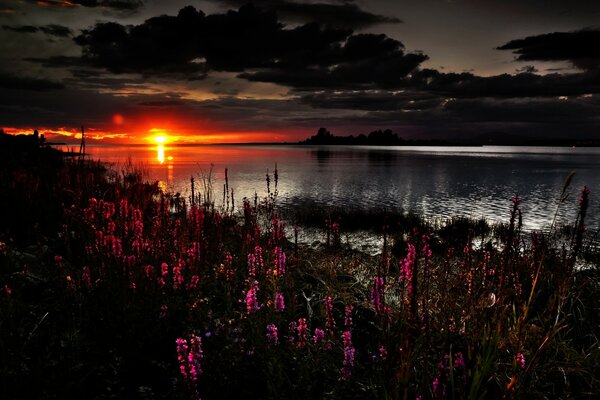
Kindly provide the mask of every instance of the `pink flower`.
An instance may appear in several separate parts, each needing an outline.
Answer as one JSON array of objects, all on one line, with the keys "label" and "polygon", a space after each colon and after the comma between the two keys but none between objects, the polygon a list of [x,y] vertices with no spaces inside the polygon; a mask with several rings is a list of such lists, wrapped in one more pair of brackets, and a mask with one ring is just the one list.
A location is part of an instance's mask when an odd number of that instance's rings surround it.
[{"label": "pink flower", "polygon": [[375,309],[375,312],[379,315],[383,313],[384,309],[384,295],[385,283],[383,278],[375,275],[374,280],[374,287],[371,291],[371,302]]},{"label": "pink flower", "polygon": [[523,354],[519,352],[516,356],[516,362],[523,370],[525,367],[525,358]]},{"label": "pink flower", "polygon": [[306,338],[307,333],[308,329],[306,319],[304,318],[300,318],[298,319],[297,332],[298,336],[297,347],[304,347],[306,344],[307,339]]},{"label": "pink flower", "polygon": [[258,286],[258,281],[252,281],[251,286],[248,290],[246,294],[246,308],[248,314],[258,311],[260,308],[257,298]]},{"label": "pink flower", "polygon": [[355,348],[353,347],[352,340],[351,331],[347,330],[342,333],[343,346],[344,356],[343,364],[341,372],[341,379],[345,380],[349,379],[352,373],[352,369],[354,366],[355,352]]},{"label": "pink flower", "polygon": [[315,345],[323,341],[324,337],[325,337],[325,333],[322,329],[318,328],[315,328],[313,339],[313,342]]},{"label": "pink flower", "polygon": [[160,311],[159,318],[162,319],[166,317],[167,316],[168,306],[166,305],[162,305],[160,309]]},{"label": "pink flower", "polygon": [[84,286],[87,288],[91,288],[92,284],[91,279],[91,275],[90,270],[88,266],[86,266],[83,268],[81,280],[83,286]]},{"label": "pink flower", "polygon": [[278,312],[282,312],[285,308],[284,297],[282,293],[278,292],[276,292],[275,297],[275,310]]},{"label": "pink flower", "polygon": [[352,327],[353,324],[352,315],[353,306],[351,305],[346,305],[345,308],[345,316],[344,325],[348,328]]},{"label": "pink flower", "polygon": [[268,324],[266,328],[267,332],[266,334],[267,342],[272,345],[277,345],[278,343],[278,333],[277,326],[274,324]]}]

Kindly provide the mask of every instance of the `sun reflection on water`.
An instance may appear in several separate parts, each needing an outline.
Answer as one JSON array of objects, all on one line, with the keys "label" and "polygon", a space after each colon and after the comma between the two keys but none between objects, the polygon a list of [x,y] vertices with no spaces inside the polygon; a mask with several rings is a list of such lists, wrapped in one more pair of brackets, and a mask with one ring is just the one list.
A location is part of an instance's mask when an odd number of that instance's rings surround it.
[{"label": "sun reflection on water", "polygon": [[160,164],[164,164],[165,160],[165,149],[164,145],[160,144],[157,147],[157,159]]}]

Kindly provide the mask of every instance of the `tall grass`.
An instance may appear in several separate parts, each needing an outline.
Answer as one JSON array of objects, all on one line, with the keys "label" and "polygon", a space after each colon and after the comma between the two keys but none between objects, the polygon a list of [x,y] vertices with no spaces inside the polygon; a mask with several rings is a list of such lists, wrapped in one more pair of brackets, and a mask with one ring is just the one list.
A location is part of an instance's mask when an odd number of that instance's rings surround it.
[{"label": "tall grass", "polygon": [[[386,220],[382,253],[374,257],[348,248],[339,238],[345,222],[328,218],[320,220],[325,242],[318,249],[300,245],[277,207],[277,172],[267,176],[268,196],[263,200],[244,199],[237,210],[226,181],[224,207],[215,207],[212,178],[198,184],[197,201],[158,191],[156,185],[144,184],[137,173],[92,175],[93,169],[65,165],[69,174],[61,173],[49,201],[61,204],[57,222],[46,226],[46,236],[13,241],[14,225],[4,229],[0,245],[0,371],[5,398],[300,398],[480,399],[491,398],[593,398],[600,391],[598,294],[600,290],[597,267],[580,270],[576,267],[586,243],[585,219],[587,191],[582,191],[579,219],[573,227],[573,242],[566,244],[545,233],[526,233],[521,227],[520,198],[507,203],[507,223],[493,229],[480,222],[459,219],[437,226],[420,222],[409,228]],[[14,207],[21,195],[40,196],[38,188],[27,187],[15,195]]]}]

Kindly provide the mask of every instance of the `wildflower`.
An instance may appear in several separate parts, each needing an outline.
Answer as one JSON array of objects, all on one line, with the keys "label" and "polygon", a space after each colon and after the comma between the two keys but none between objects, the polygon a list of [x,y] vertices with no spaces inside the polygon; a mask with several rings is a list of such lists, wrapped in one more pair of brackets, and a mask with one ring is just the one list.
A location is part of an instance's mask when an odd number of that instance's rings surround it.
[{"label": "wildflower", "polygon": [[88,266],[84,266],[83,268],[81,280],[82,285],[86,287],[86,288],[90,288],[92,286],[90,270]]},{"label": "wildflower", "polygon": [[345,308],[345,317],[344,324],[347,329],[351,328],[353,324],[353,322],[351,314],[353,309],[352,305],[346,305]]},{"label": "wildflower", "polygon": [[278,343],[278,332],[277,328],[275,324],[270,324],[266,326],[267,333],[266,334],[267,342],[272,345],[277,345]]},{"label": "wildflower", "polygon": [[275,247],[274,251],[275,257],[275,266],[272,273],[274,277],[281,277],[285,273],[286,263],[286,256],[281,247]]},{"label": "wildflower", "polygon": [[326,325],[325,325],[329,333],[331,334],[333,333],[333,329],[336,326],[335,321],[333,317],[333,305],[331,296],[327,295],[324,300],[326,315]]},{"label": "wildflower", "polygon": [[295,339],[295,335],[297,327],[297,325],[296,321],[293,321],[288,325],[289,337],[288,339],[290,344],[292,344],[296,341]]},{"label": "wildflower", "polygon": [[371,302],[375,309],[375,312],[379,315],[383,314],[384,308],[384,287],[385,283],[383,278],[375,275],[374,280],[374,287],[371,291]]},{"label": "wildflower", "polygon": [[276,292],[275,297],[275,310],[278,312],[282,312],[285,308],[284,297],[282,293],[278,292]]},{"label": "wildflower", "polygon": [[306,344],[307,339],[306,338],[308,327],[307,328],[307,323],[305,318],[300,318],[298,319],[297,332],[298,336],[297,347],[304,347]]},{"label": "wildflower", "polygon": [[173,289],[178,289],[182,286],[184,279],[182,273],[182,265],[180,264],[176,266],[173,266],[172,270],[173,276]]},{"label": "wildflower", "polygon": [[198,275],[192,275],[192,276],[190,279],[190,283],[187,284],[186,287],[188,290],[192,290],[197,288],[199,286],[200,278]]},{"label": "wildflower", "polygon": [[180,338],[176,339],[177,351],[180,373],[188,384],[192,384],[196,382],[198,377],[202,372],[201,361],[203,357],[202,342],[200,336],[191,336],[189,343],[186,339]]},{"label": "wildflower", "polygon": [[325,333],[322,329],[318,328],[315,328],[313,339],[313,342],[315,345],[323,341],[325,334]]},{"label": "wildflower", "polygon": [[388,355],[388,354],[387,350],[385,346],[381,345],[378,350],[379,350],[379,355],[381,360],[386,360]]},{"label": "wildflower", "polygon": [[251,286],[248,290],[246,294],[246,307],[248,314],[258,311],[260,308],[257,298],[258,286],[258,281],[252,281]]},{"label": "wildflower", "polygon": [[262,249],[260,246],[256,246],[253,253],[248,254],[248,271],[249,277],[253,278],[256,276],[257,270],[261,270],[264,266],[262,254]]},{"label": "wildflower", "polygon": [[342,333],[344,356],[341,373],[341,379],[346,380],[350,378],[354,365],[355,349],[352,343],[351,331],[347,330]]},{"label": "wildflower", "polygon": [[153,276],[154,272],[154,267],[151,265],[145,265],[144,267],[144,271],[146,278],[150,279]]},{"label": "wildflower", "polygon": [[166,317],[167,316],[168,306],[166,305],[162,305],[160,309],[160,311],[159,318],[162,319]]},{"label": "wildflower", "polygon": [[408,243],[408,251],[407,255],[404,259],[400,261],[400,279],[408,281],[408,298],[410,298],[412,294],[412,281],[414,265],[416,260],[416,250],[414,246],[410,243]]},{"label": "wildflower", "polygon": [[521,368],[524,369],[525,367],[525,358],[523,354],[519,352],[516,356],[516,362],[518,366],[519,364]]},{"label": "wildflower", "polygon": [[8,296],[12,295],[12,289],[7,285],[5,285],[4,289],[6,293]]},{"label": "wildflower", "polygon": [[466,383],[466,368],[462,352],[459,352],[455,354],[453,365],[454,370],[457,377],[463,384]]}]

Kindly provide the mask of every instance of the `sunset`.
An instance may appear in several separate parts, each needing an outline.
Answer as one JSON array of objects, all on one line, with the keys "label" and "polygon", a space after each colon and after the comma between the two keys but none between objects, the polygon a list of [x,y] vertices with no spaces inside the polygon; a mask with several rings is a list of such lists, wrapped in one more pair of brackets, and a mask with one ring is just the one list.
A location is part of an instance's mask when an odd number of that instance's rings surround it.
[{"label": "sunset", "polygon": [[599,127],[600,55],[597,44],[600,39],[598,2],[588,1],[414,1],[325,2],[259,1],[247,6],[245,1],[144,1],[21,1],[3,1],[0,12],[2,67],[0,71],[0,122],[5,132],[46,132],[49,139],[68,140],[81,124],[94,131],[96,140],[141,144],[147,131],[158,125],[170,129],[175,141],[208,143],[221,142],[292,142],[303,140],[324,125],[336,135],[354,135],[387,128],[408,139],[496,140],[508,135],[516,142],[526,139],[595,139]]},{"label": "sunset", "polygon": [[597,399],[600,392],[600,19],[599,0],[0,0],[0,399],[373,399],[408,400]]}]

